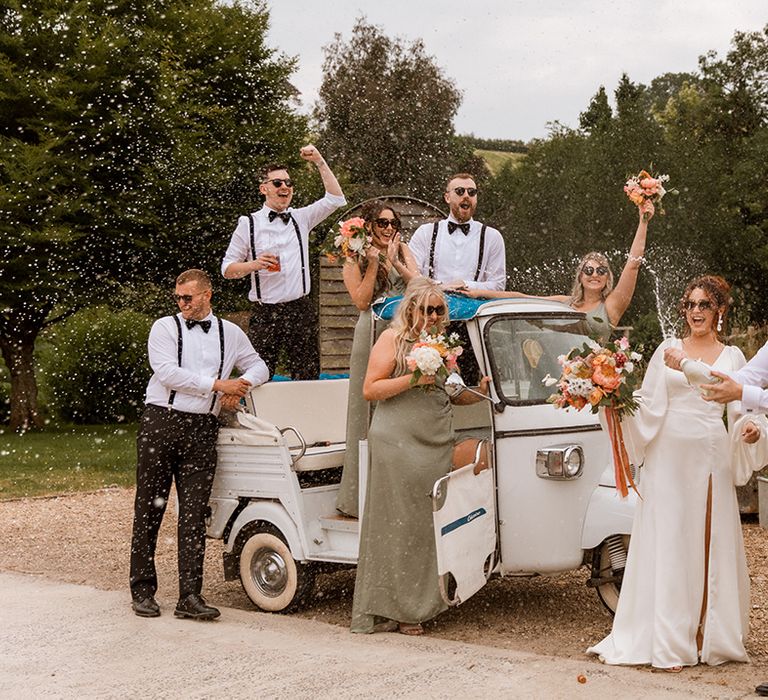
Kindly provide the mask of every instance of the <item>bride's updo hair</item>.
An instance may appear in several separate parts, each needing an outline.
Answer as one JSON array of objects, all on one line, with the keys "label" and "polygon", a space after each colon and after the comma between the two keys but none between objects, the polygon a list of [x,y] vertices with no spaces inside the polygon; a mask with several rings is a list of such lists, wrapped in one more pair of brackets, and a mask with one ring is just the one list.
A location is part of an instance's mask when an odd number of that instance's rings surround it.
[{"label": "bride's updo hair", "polygon": [[[685,305],[694,289],[702,289],[714,306],[714,311],[712,323],[712,330],[720,337],[724,334],[728,318],[728,314],[732,300],[730,294],[731,286],[724,278],[714,275],[703,275],[692,280],[685,289],[679,304],[679,310],[681,317],[685,318]],[[690,327],[685,322],[684,335],[690,335]]]}]

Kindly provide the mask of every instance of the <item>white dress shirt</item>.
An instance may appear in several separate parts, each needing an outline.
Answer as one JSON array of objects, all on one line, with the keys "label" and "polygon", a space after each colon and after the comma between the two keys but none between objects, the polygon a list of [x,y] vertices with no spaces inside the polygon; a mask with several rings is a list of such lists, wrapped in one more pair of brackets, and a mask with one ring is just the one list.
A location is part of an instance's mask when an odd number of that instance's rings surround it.
[{"label": "white dress shirt", "polygon": [[[479,256],[480,236],[482,223],[470,218],[470,232],[465,235],[459,228],[449,235],[448,230],[448,221],[456,222],[453,216],[439,222],[437,239],[435,245],[432,278],[441,283],[450,283],[461,279],[469,289],[505,290],[506,284],[506,264],[504,240],[499,231],[489,226],[486,226],[483,258],[477,282],[475,278]],[[429,259],[434,223],[428,223],[421,226],[415,231],[408,244],[411,251],[423,276],[429,276]]]},{"label": "white dress shirt", "polygon": [[[182,356],[181,367],[178,362],[178,327],[172,316],[163,317],[155,321],[149,334],[148,345],[149,362],[153,372],[147,387],[145,403],[168,408],[171,391],[176,391],[172,409],[192,413],[208,413],[211,409],[213,389],[221,360],[219,329],[216,317],[211,313],[203,320],[211,320],[211,326],[207,334],[198,324],[189,330],[181,314],[177,314],[182,330]],[[224,338],[224,359],[221,378],[228,379],[236,366],[242,377],[256,387],[269,379],[267,366],[252,346],[245,333],[233,323],[223,320]],[[220,407],[218,400],[212,412],[218,414]]]},{"label": "white dress shirt", "polygon": [[[306,207],[286,210],[298,224],[302,242],[304,262],[304,283],[302,283],[302,260],[295,228],[291,221],[286,223],[279,217],[270,222],[268,216],[271,209],[265,206],[254,214],[254,239],[256,255],[267,252],[279,255],[281,269],[277,272],[262,270],[251,273],[251,286],[248,298],[254,302],[259,301],[270,304],[281,303],[297,299],[310,292],[310,274],[308,252],[309,232],[338,208],[346,204],[346,198],[326,193],[323,198]],[[250,237],[249,217],[243,215],[238,221],[222,263],[221,270],[223,275],[231,263],[252,260]],[[255,278],[258,273],[261,295],[259,299]]]},{"label": "white dress shirt", "polygon": [[737,371],[728,373],[734,380],[743,385],[742,400],[741,399],[742,409],[745,413],[768,413],[768,390],[764,389],[768,384],[768,343],[766,343],[745,366]]}]

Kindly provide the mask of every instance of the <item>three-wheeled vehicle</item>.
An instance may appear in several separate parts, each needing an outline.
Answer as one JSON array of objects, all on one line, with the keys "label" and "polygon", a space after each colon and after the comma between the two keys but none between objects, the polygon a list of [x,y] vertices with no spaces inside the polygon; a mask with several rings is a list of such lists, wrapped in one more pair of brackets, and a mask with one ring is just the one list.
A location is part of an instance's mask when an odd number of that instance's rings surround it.
[{"label": "three-wheeled vehicle", "polygon": [[[558,357],[588,338],[584,314],[556,302],[515,299],[486,302],[450,298],[451,318],[464,322],[481,371],[493,377],[489,400],[453,408],[456,437],[480,439],[471,461],[437,481],[431,494],[441,591],[449,605],[460,604],[481,588],[492,574],[524,576],[555,574],[588,565],[592,570],[588,583],[612,612],[618,603],[636,495],[622,499],[616,494],[608,441],[596,417],[587,411],[559,411],[546,401],[552,390],[541,382],[546,375],[559,376]],[[249,598],[262,610],[284,612],[297,608],[311,591],[318,563],[356,564],[359,538],[358,521],[337,514],[335,502],[345,449],[360,449],[360,513],[363,509],[368,460],[366,442],[347,446],[345,432],[348,379],[270,383],[252,390],[235,426],[220,429],[217,470],[210,502],[209,536],[225,542],[224,567],[226,580],[240,579]],[[376,306],[378,317],[388,319],[396,301]],[[453,391],[467,390],[455,381]]]}]

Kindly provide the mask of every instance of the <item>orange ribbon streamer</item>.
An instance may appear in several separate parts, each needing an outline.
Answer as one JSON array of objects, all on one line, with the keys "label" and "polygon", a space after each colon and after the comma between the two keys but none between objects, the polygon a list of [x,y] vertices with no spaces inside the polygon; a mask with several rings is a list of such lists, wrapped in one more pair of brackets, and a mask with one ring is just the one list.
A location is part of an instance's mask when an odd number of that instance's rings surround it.
[{"label": "orange ribbon streamer", "polygon": [[617,414],[615,408],[606,408],[605,413],[608,429],[609,437],[612,447],[613,457],[615,472],[615,481],[617,490],[623,499],[627,496],[630,486],[640,496],[633,478],[629,460],[624,441],[620,418]]}]

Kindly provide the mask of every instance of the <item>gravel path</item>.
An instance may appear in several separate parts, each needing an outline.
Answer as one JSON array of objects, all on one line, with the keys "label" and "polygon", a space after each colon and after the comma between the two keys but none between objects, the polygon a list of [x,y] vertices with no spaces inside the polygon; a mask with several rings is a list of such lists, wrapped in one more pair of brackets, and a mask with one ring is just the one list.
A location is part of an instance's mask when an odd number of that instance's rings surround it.
[{"label": "gravel path", "polygon": [[[127,570],[132,512],[133,490],[109,489],[100,492],[47,498],[0,501],[0,535],[3,545],[0,555],[0,571],[40,575],[56,581],[89,585],[101,590],[122,592],[128,612]],[[572,659],[594,674],[603,667],[583,654],[586,647],[606,635],[612,621],[592,590],[584,585],[588,575],[585,570],[553,577],[494,579],[485,589],[459,608],[447,611],[427,627],[427,640],[434,638],[464,642],[513,651]],[[752,583],[751,634],[747,645],[752,664],[727,664],[716,668],[698,667],[683,672],[681,682],[710,683],[717,698],[717,687],[750,694],[757,682],[768,681],[768,533],[751,520],[743,524]],[[343,631],[350,619],[354,569],[319,576],[310,607],[289,617],[331,623]],[[255,610],[238,582],[223,582],[220,543],[212,540],[207,549],[204,593],[213,604],[249,611]],[[176,560],[175,535],[171,519],[167,517],[160,534],[157,561],[160,585],[158,600],[167,607],[176,601]],[[637,669],[632,673],[651,674],[648,669]]]}]

